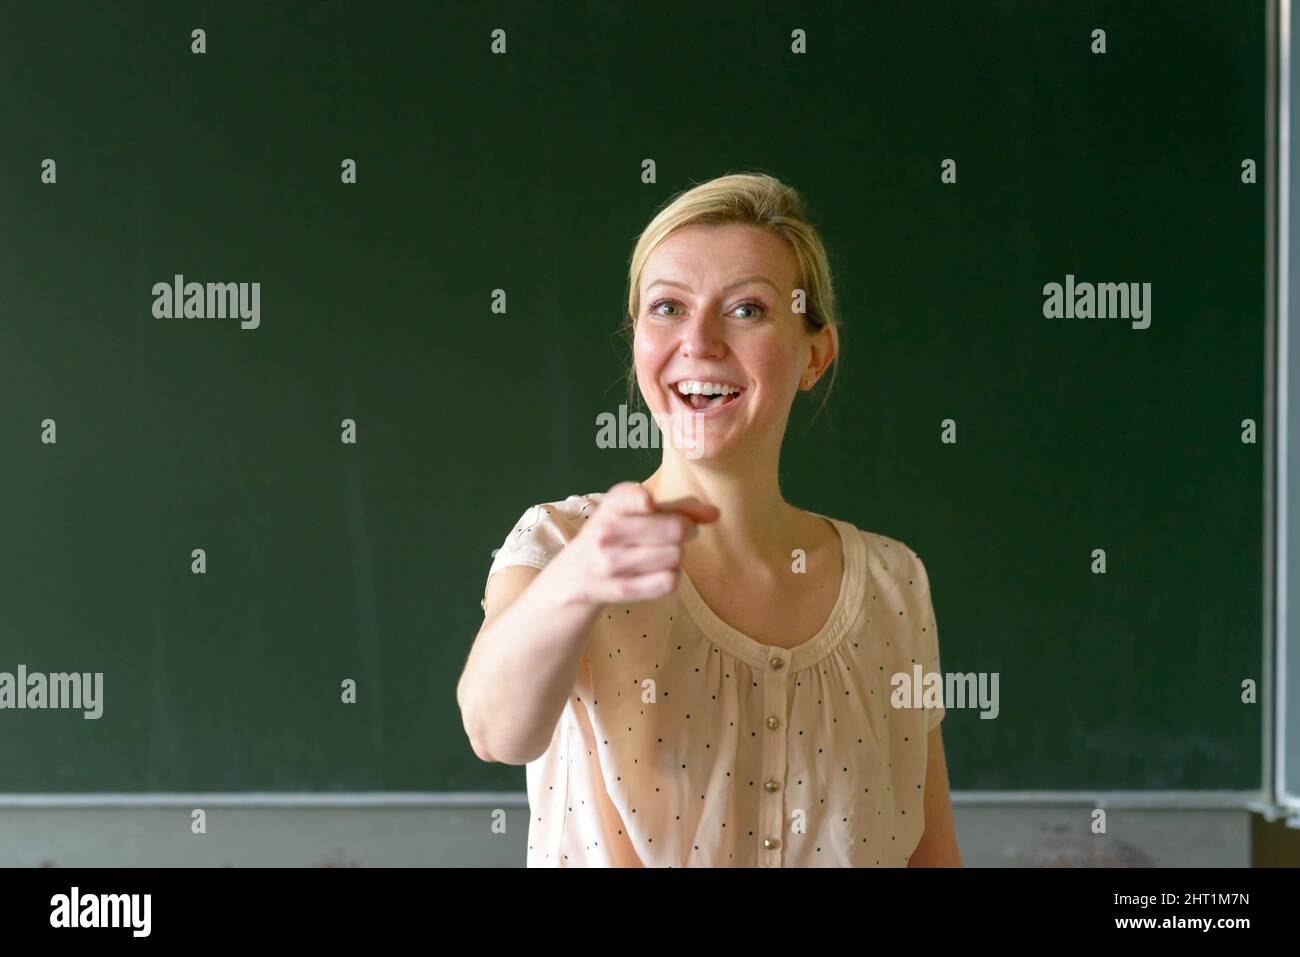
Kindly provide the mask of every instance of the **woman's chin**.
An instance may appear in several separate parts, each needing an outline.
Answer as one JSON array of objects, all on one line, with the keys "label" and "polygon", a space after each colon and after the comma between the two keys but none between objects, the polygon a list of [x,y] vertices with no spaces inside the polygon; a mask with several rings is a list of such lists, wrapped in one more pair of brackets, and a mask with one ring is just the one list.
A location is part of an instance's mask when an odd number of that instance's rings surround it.
[{"label": "woman's chin", "polygon": [[652,415],[660,431],[665,447],[671,447],[684,458],[695,461],[720,461],[729,457],[739,444],[744,431],[743,421],[726,414],[702,414],[679,406],[675,408],[652,410]]},{"label": "woman's chin", "polygon": [[698,419],[693,423],[684,425],[680,432],[664,433],[675,450],[686,459],[693,461],[722,461],[730,457],[739,444],[739,436],[732,430],[704,419]]}]

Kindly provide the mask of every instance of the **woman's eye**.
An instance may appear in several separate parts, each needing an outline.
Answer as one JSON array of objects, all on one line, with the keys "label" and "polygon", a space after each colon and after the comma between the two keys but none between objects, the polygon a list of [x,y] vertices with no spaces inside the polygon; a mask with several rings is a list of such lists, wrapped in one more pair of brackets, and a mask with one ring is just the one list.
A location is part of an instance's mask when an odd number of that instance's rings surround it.
[{"label": "woman's eye", "polygon": [[[755,310],[752,314],[739,316],[738,318],[753,320],[761,318],[765,313],[765,309],[761,303],[751,301],[747,301],[736,306],[732,311],[734,313],[742,309]],[[673,300],[660,300],[648,307],[651,313],[671,318],[676,317],[677,313],[665,313],[660,311],[661,307],[670,307],[677,308],[679,304]]]}]

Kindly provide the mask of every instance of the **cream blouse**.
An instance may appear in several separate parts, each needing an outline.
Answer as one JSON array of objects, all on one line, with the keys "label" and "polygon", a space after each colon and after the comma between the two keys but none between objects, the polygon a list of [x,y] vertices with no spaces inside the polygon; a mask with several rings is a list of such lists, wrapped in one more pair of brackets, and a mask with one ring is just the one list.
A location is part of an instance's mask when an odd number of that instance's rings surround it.
[{"label": "cream blouse", "polygon": [[[892,675],[939,672],[937,632],[926,571],[916,553],[899,541],[831,519],[841,538],[844,558],[840,593],[828,621],[814,637],[791,650],[759,643],[726,624],[706,605],[683,570],[675,593],[660,599],[607,607],[594,627],[574,685],[546,752],[525,767],[530,812],[527,866],[758,866],[904,866],[924,831],[923,806],[928,732],[941,722],[945,708],[896,707],[891,703]],[[529,507],[497,553],[488,574],[515,563],[543,568],[593,513],[603,492]]]}]

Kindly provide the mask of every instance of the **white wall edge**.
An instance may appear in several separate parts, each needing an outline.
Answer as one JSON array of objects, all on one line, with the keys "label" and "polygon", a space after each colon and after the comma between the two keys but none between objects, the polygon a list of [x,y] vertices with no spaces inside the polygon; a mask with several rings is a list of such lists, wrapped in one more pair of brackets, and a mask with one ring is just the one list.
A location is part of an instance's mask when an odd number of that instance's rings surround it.
[{"label": "white wall edge", "polygon": [[[467,808],[527,806],[526,792],[340,792],[336,793],[284,792],[212,793],[66,794],[0,794],[0,809],[129,808],[201,807],[302,808],[392,807],[399,808]],[[1264,810],[1272,806],[1263,791],[953,791],[951,800],[955,806],[1004,805],[1077,805],[1090,807],[1165,810]]]}]

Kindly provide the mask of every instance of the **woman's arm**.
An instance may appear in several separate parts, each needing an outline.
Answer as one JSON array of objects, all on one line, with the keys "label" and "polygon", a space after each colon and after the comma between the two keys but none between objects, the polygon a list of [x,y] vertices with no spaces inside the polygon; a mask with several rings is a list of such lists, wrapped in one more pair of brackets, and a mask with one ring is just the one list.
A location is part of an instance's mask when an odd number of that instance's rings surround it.
[{"label": "woman's arm", "polygon": [[517,765],[530,763],[546,751],[574,684],[594,624],[606,604],[657,599],[674,591],[681,565],[683,543],[697,533],[696,521],[716,521],[717,509],[692,499],[656,505],[649,492],[636,482],[626,482],[612,487],[585,526],[539,571],[532,567],[507,566],[489,578],[485,598],[485,617],[457,686],[457,699],[472,748],[481,759]]},{"label": "woman's arm", "polygon": [[562,560],[558,557],[543,570],[525,566],[506,567],[490,578],[486,590],[486,615],[456,690],[465,729],[474,752],[483,760],[522,765],[544,752],[573,686],[589,632],[601,608],[563,585]]},{"label": "woman's arm", "polygon": [[926,779],[924,793],[924,813],[925,829],[921,839],[908,861],[908,867],[944,866],[964,867],[959,851],[952,812],[948,778],[940,727],[936,726],[928,735]]}]

